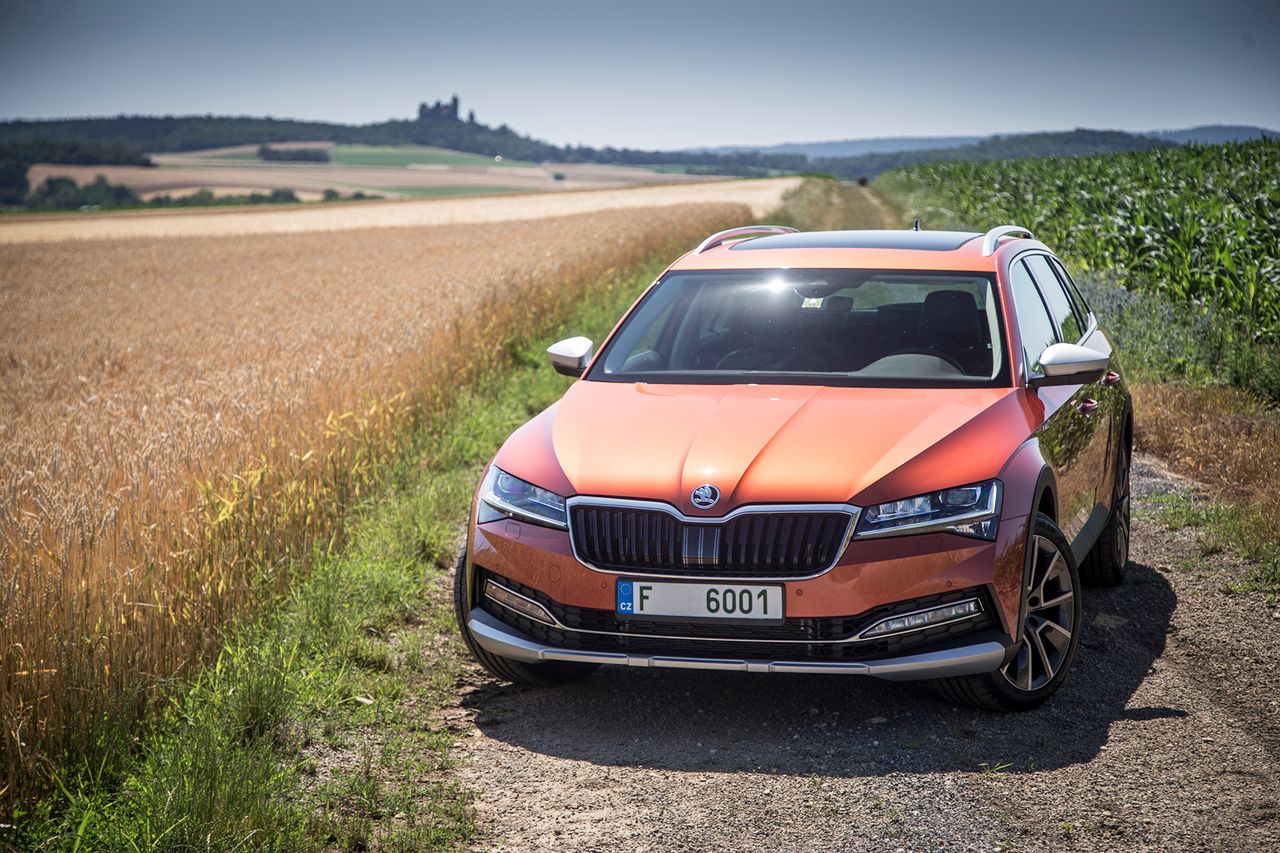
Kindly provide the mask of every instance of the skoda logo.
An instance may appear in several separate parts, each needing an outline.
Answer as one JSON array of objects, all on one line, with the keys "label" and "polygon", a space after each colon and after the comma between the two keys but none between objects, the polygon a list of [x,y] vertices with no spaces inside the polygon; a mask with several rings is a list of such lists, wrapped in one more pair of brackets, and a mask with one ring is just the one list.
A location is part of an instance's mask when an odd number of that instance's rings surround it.
[{"label": "skoda logo", "polygon": [[716,486],[709,484],[704,484],[694,489],[691,494],[691,502],[693,506],[699,509],[709,509],[717,504],[720,498],[720,491]]}]

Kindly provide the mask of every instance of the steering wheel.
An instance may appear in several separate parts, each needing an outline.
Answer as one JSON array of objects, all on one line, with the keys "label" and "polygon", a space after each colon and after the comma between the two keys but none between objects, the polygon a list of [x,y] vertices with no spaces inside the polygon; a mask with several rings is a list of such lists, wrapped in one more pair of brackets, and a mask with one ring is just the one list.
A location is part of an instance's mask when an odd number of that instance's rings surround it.
[{"label": "steering wheel", "polygon": [[902,349],[891,353],[891,356],[904,355],[923,355],[935,357],[947,363],[956,369],[961,374],[967,375],[967,371],[963,367],[955,358],[944,352],[928,347],[917,347]]},{"label": "steering wheel", "polygon": [[[718,370],[732,369],[747,370],[760,369],[757,364],[776,362],[778,358],[776,351],[750,348],[740,348],[732,350],[718,360],[713,369]],[[744,357],[750,357],[747,366],[735,365],[731,362]]]}]

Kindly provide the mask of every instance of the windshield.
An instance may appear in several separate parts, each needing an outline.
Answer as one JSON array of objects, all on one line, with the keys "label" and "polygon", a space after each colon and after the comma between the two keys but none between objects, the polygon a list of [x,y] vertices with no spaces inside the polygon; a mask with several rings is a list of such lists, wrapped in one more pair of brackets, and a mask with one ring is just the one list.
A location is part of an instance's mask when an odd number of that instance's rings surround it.
[{"label": "windshield", "polygon": [[653,288],[609,342],[587,378],[592,380],[668,383],[788,383],[914,387],[991,386],[1005,384],[1007,373],[1001,324],[992,281],[986,274],[879,270],[776,270],[672,272]]}]

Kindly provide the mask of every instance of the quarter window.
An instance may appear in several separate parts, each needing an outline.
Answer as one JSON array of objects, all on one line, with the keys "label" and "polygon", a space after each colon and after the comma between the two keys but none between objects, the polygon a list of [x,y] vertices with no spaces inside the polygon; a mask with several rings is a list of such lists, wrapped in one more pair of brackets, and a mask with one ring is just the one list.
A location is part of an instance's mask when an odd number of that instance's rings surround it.
[{"label": "quarter window", "polygon": [[1045,255],[1029,255],[1024,260],[1039,287],[1063,342],[1077,343],[1083,337],[1083,329],[1063,286],[1050,267]]},{"label": "quarter window", "polygon": [[1014,263],[1010,269],[1010,283],[1013,294],[1019,330],[1026,361],[1033,373],[1041,373],[1039,357],[1048,346],[1058,342],[1058,336],[1051,318],[1031,276],[1021,261]]},{"label": "quarter window", "polygon": [[1067,273],[1061,263],[1055,258],[1050,258],[1049,262],[1065,287],[1070,298],[1083,324],[1087,330],[1090,311],[1089,307],[1081,292]]}]

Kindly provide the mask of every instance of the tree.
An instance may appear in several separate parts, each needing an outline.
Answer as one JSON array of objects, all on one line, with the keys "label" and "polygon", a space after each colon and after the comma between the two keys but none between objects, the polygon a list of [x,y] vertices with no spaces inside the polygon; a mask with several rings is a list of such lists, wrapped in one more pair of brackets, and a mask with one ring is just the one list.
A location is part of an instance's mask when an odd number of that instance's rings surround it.
[{"label": "tree", "polygon": [[22,204],[29,190],[29,186],[27,174],[31,164],[27,160],[11,157],[0,158],[0,205]]}]

